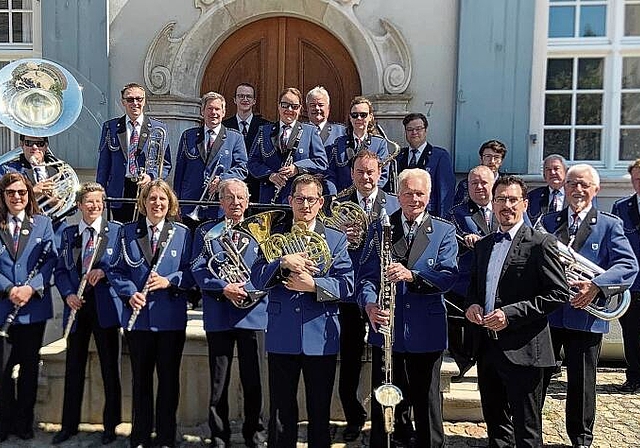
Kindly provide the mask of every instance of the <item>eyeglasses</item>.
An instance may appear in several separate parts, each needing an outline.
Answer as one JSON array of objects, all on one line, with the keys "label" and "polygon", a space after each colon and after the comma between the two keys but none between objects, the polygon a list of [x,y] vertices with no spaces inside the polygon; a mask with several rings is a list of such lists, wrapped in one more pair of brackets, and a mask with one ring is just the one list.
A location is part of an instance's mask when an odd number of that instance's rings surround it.
[{"label": "eyeglasses", "polygon": [[124,99],[127,103],[131,104],[137,101],[138,102],[143,102],[145,98],[143,97],[123,97],[123,101]]},{"label": "eyeglasses", "polygon": [[16,193],[20,196],[23,197],[27,195],[28,193],[29,192],[25,189],[16,190],[10,189],[8,189],[4,191],[5,194],[10,197],[15,195]]},{"label": "eyeglasses", "polygon": [[594,183],[592,183],[584,181],[571,181],[567,180],[565,184],[572,188],[576,188],[579,186],[583,188],[583,189],[587,189],[591,187],[597,185]]},{"label": "eyeglasses", "polygon": [[359,119],[357,118],[363,119],[369,116],[369,112],[352,112],[349,114],[352,119]]},{"label": "eyeglasses", "polygon": [[240,202],[247,200],[247,197],[245,196],[244,196],[225,195],[221,197],[221,199],[228,202],[232,202],[236,200]]},{"label": "eyeglasses", "polygon": [[42,148],[46,146],[47,142],[43,140],[31,140],[27,139],[25,140],[24,141],[24,145],[28,147],[36,146],[40,148]]},{"label": "eyeglasses", "polygon": [[493,199],[494,202],[500,204],[505,205],[503,204],[510,205],[515,205],[522,201],[523,199],[522,197],[508,196],[498,196]]},{"label": "eyeglasses", "polygon": [[481,156],[483,160],[494,160],[498,161],[502,160],[502,156],[497,154],[485,154]]},{"label": "eyeglasses", "polygon": [[405,128],[405,130],[407,133],[420,132],[427,128],[424,126],[418,126],[420,127],[409,128]]},{"label": "eyeglasses", "polygon": [[250,94],[236,94],[236,98],[242,100],[250,100],[254,98],[254,96]]},{"label": "eyeglasses", "polygon": [[301,106],[301,104],[293,104],[288,102],[282,101],[281,101],[279,105],[282,109],[289,109],[295,111],[297,111]]},{"label": "eyeglasses", "polygon": [[314,205],[318,202],[320,198],[318,197],[310,197],[298,196],[294,196],[293,198],[296,204],[301,205],[305,203],[305,201],[307,201],[309,205],[313,206]]}]

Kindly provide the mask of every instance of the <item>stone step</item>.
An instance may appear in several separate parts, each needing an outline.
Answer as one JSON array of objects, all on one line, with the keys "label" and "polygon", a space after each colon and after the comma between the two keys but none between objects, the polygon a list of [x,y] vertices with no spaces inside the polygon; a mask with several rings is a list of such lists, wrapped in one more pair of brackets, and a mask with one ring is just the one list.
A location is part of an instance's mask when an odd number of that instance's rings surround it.
[{"label": "stone step", "polygon": [[451,383],[449,390],[443,392],[443,420],[455,422],[459,421],[478,422],[484,421],[481,406],[480,395],[477,386],[477,370],[474,365],[466,374],[463,381],[459,383]]}]

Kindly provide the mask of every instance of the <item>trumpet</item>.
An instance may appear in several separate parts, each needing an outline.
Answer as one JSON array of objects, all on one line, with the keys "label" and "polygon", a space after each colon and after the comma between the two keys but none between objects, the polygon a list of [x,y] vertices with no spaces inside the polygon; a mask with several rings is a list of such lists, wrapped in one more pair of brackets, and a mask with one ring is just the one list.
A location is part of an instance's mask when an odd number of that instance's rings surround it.
[{"label": "trumpet", "polygon": [[[208,270],[214,275],[230,283],[247,283],[250,279],[250,267],[246,264],[231,235],[233,229],[226,220],[225,220],[208,231],[204,238],[204,244],[211,256],[207,265]],[[266,295],[266,292],[260,291],[249,291],[245,289],[247,297],[240,302],[230,301],[236,308],[244,309],[250,308]],[[217,239],[223,250],[219,253],[215,253],[211,244],[214,239]]]},{"label": "trumpet", "polygon": [[[214,168],[210,174],[204,176],[203,187],[204,189],[198,201],[212,200],[214,195],[209,192],[209,188],[214,179],[220,174],[218,172],[221,166],[219,158]],[[200,208],[208,207],[197,204],[191,212],[186,216],[195,222],[199,221],[199,212]]]},{"label": "trumpet", "polygon": [[[164,128],[160,127],[154,127],[150,133],[148,149],[144,167],[141,167],[137,178],[138,183],[144,175],[156,171],[158,179],[162,178],[162,174],[164,162],[166,132]],[[137,200],[135,203],[133,215],[133,221],[137,221],[139,216],[139,206]],[[136,198],[139,198],[142,187],[138,184]]]}]

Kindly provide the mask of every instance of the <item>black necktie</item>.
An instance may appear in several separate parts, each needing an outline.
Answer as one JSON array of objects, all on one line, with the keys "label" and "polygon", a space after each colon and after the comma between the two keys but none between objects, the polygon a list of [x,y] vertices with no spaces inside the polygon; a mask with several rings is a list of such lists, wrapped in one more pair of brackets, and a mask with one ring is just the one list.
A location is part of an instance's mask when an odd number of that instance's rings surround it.
[{"label": "black necktie", "polygon": [[280,151],[284,153],[286,149],[287,143],[288,142],[287,131],[292,127],[288,125],[284,125],[282,128],[282,133],[280,137]]},{"label": "black necktie", "polygon": [[503,239],[509,241],[513,240],[512,239],[511,236],[509,232],[501,233],[503,232],[496,232],[494,235],[495,244],[496,243],[500,243]]},{"label": "black necktie", "polygon": [[574,213],[572,216],[573,218],[573,222],[568,231],[570,237],[575,236],[579,227],[580,223],[580,219],[578,213]]},{"label": "black necktie", "polygon": [[417,154],[418,150],[417,149],[413,149],[411,150],[412,154],[409,163],[408,168],[415,168],[417,165]]},{"label": "black necktie", "polygon": [[244,120],[239,123],[242,125],[242,133],[243,137],[246,137],[248,132],[247,130],[248,126],[248,123]]},{"label": "black necktie", "polygon": [[559,191],[557,190],[553,190],[551,196],[552,194],[552,197],[550,205],[550,211],[554,212],[558,210],[558,197]]}]

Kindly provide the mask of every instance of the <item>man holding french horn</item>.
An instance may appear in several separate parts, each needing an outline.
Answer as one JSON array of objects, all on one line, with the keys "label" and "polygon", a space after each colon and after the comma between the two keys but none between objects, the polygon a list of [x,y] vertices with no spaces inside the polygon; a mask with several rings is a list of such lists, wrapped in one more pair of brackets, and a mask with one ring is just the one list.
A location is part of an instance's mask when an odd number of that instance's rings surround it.
[{"label": "man holding french horn", "polygon": [[228,392],[235,345],[238,353],[238,367],[243,391],[245,420],[242,429],[246,447],[263,446],[266,439],[261,419],[262,403],[262,391],[260,373],[259,339],[267,324],[266,293],[254,290],[249,279],[250,269],[257,257],[258,246],[255,240],[240,232],[236,225],[242,222],[249,203],[249,189],[243,181],[231,178],[220,182],[220,201],[224,216],[221,222],[210,221],[197,227],[194,238],[192,272],[195,280],[203,293],[203,321],[208,343],[210,378],[209,423],[213,447],[224,447],[228,445],[231,435]]},{"label": "man holding french horn", "polygon": [[[600,188],[599,173],[591,165],[577,164],[569,168],[566,175],[565,188],[566,200],[570,204],[564,210],[543,215],[537,225],[556,236],[558,240],[580,256],[598,266],[603,271],[591,280],[580,279],[568,281],[572,291],[572,299],[549,316],[554,350],[557,358],[562,347],[564,348],[567,377],[566,428],[573,447],[590,447],[592,442],[596,407],[596,369],[603,336],[609,331],[609,322],[614,316],[597,317],[586,309],[607,298],[623,292],[632,285],[638,271],[638,265],[634,253],[624,232],[622,222],[618,217],[598,210],[592,204]],[[552,369],[545,373],[545,392],[550,380]]]}]

